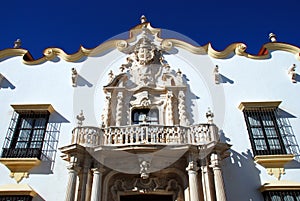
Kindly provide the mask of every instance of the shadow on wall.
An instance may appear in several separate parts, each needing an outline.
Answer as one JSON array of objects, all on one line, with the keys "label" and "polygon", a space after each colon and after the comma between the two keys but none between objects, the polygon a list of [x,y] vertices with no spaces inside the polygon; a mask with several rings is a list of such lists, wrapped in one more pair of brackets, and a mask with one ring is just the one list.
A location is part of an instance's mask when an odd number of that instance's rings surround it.
[{"label": "shadow on wall", "polygon": [[53,174],[53,170],[55,162],[56,155],[58,142],[60,134],[60,128],[62,123],[70,123],[68,120],[56,111],[50,115],[49,121],[47,125],[47,129],[45,135],[43,145],[41,160],[41,164],[31,170],[30,169],[30,174]]},{"label": "shadow on wall", "polygon": [[234,84],[234,81],[225,76],[221,74],[219,74],[220,79],[220,83],[226,84],[224,83]]},{"label": "shadow on wall", "polygon": [[[230,157],[224,159],[222,170],[223,170],[223,174],[227,200],[234,201],[256,201],[263,200],[263,197],[259,190],[258,190],[261,186],[260,174],[260,170],[255,166],[255,162],[253,161],[253,157],[250,151],[239,153],[232,149],[230,149]],[[220,138],[221,142],[230,142],[230,139],[226,137],[223,131],[221,129],[220,134]]]},{"label": "shadow on wall", "polygon": [[[0,89],[8,89],[8,88],[13,90],[14,88],[15,90],[15,87],[8,79],[3,76],[1,77],[1,73],[0,76],[0,80],[1,80],[0,83]],[[2,78],[2,81],[1,79]]]},{"label": "shadow on wall", "polygon": [[94,85],[92,84],[83,77],[80,75],[78,75],[77,82],[78,87],[79,86],[84,86],[91,87]]},{"label": "shadow on wall", "polygon": [[296,82],[300,82],[300,75],[298,74],[296,74],[296,79],[295,77]]},{"label": "shadow on wall", "polygon": [[295,135],[291,124],[289,120],[289,119],[296,118],[298,118],[297,117],[290,113],[286,111],[279,108],[278,107],[277,112],[278,124],[286,149],[287,153],[296,155],[295,156],[295,159],[290,163],[286,165],[286,168],[299,168],[300,166],[300,149]]}]

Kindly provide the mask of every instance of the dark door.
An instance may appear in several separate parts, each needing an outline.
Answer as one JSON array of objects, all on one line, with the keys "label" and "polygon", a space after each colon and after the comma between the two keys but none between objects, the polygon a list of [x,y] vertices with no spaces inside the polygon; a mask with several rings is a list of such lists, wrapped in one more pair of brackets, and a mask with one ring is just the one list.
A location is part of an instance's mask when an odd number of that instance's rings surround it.
[{"label": "dark door", "polygon": [[130,195],[122,196],[120,197],[120,201],[173,201],[172,196],[173,195],[153,195],[149,194],[147,195]]}]

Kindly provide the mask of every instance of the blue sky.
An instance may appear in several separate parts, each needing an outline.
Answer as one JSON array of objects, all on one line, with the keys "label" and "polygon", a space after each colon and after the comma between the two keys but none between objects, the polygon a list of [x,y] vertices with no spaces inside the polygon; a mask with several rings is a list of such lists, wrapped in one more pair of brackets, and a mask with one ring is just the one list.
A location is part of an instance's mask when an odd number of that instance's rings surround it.
[{"label": "blue sky", "polygon": [[48,47],[58,47],[69,53],[75,53],[81,44],[87,48],[94,48],[106,40],[116,35],[127,31],[132,27],[139,23],[140,16],[144,14],[154,27],[172,30],[181,33],[194,40],[200,45],[206,45],[209,41],[216,50],[222,50],[231,43],[242,42],[247,45],[247,52],[256,54],[264,43],[268,42],[268,34],[273,31],[277,36],[278,41],[300,46],[299,33],[300,22],[299,17],[300,2],[295,0],[275,1],[224,1],[178,0],[128,1],[100,1],[81,0],[67,1],[39,1],[35,0],[29,1],[10,0],[1,2],[0,13],[1,22],[0,35],[0,49],[13,47],[13,42],[19,37],[22,41],[22,47],[30,51],[34,58],[40,58],[44,49]]}]

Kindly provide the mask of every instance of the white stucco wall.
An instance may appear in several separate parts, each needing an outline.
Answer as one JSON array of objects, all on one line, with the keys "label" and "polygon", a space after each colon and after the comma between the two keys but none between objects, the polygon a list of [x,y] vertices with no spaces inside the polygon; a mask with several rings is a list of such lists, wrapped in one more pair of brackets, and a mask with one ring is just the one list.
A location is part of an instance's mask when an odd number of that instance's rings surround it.
[{"label": "white stucco wall", "polygon": [[[289,119],[298,142],[300,142],[300,124],[299,120],[300,110],[298,106],[299,94],[299,83],[292,83],[287,73],[289,67],[294,63],[298,67],[300,63],[293,54],[281,51],[271,52],[271,58],[262,60],[255,60],[236,55],[226,59],[215,59],[205,55],[196,55],[179,48],[177,53],[164,56],[175,72],[179,67],[186,78],[192,93],[189,98],[193,97],[191,109],[194,123],[206,123],[205,115],[209,106],[215,114],[215,121],[217,125],[224,133],[228,143],[232,145],[232,156],[224,161],[223,170],[226,190],[228,200],[262,200],[261,194],[257,190],[262,184],[275,178],[268,175],[265,169],[254,163],[249,139],[243,114],[237,107],[242,101],[282,101],[280,108],[295,117]],[[0,89],[0,115],[0,141],[2,147],[13,111],[11,104],[35,104],[50,103],[63,118],[61,126],[58,148],[67,145],[71,142],[71,132],[76,124],[75,116],[82,109],[86,118],[84,125],[100,126],[100,117],[103,106],[103,98],[102,87],[107,83],[109,70],[113,69],[116,74],[120,65],[125,62],[126,56],[115,50],[94,58],[90,58],[85,61],[75,63],[67,62],[60,58],[57,62],[49,61],[42,64],[30,66],[23,64],[21,57],[14,57],[0,61],[0,72],[11,84],[10,86]],[[68,176],[65,162],[60,157],[61,153],[57,151],[53,174],[47,175],[30,175],[29,179],[24,179],[21,183],[27,183],[31,186],[46,200],[64,200]],[[300,172],[296,169],[286,169],[286,173],[281,179],[300,182]],[[9,176],[9,171],[4,165],[0,164],[0,172],[1,176],[0,185],[15,182]],[[219,66],[220,73],[227,78],[227,82],[218,85],[214,84],[213,69],[215,65]],[[76,88],[72,87],[71,72],[72,66],[76,68],[82,78]]]}]

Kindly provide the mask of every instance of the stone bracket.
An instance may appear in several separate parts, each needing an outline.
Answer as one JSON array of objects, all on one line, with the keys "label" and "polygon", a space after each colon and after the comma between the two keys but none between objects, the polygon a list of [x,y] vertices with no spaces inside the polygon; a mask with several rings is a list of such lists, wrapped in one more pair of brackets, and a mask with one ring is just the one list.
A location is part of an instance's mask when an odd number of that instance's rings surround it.
[{"label": "stone bracket", "polygon": [[294,155],[292,154],[287,154],[285,155],[263,155],[255,156],[254,158],[255,162],[256,162],[262,166],[267,169],[267,173],[270,175],[272,175],[278,179],[276,180],[280,180],[281,175],[285,174],[285,172],[284,165],[294,159]]},{"label": "stone bracket", "polygon": [[18,183],[24,178],[28,178],[29,176],[29,171],[33,168],[39,165],[40,165],[41,161],[39,159],[35,158],[0,158],[0,162],[3,164],[11,171],[10,176],[10,177],[14,178],[17,182]]}]

